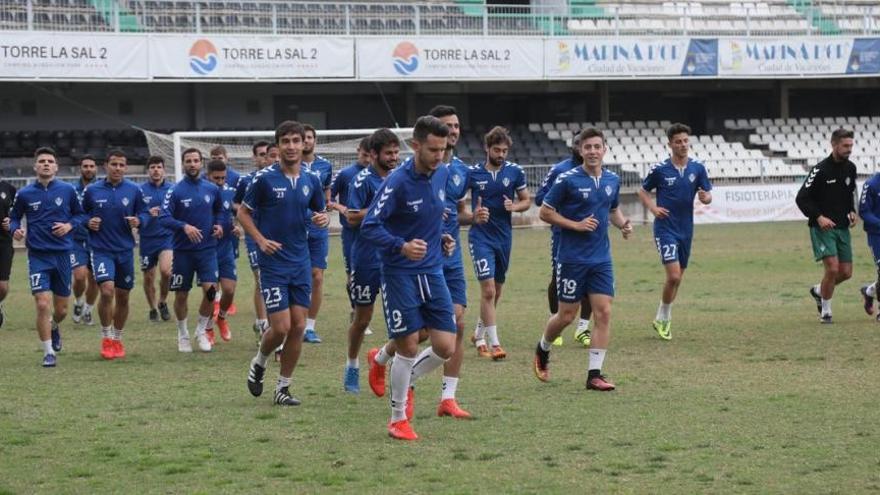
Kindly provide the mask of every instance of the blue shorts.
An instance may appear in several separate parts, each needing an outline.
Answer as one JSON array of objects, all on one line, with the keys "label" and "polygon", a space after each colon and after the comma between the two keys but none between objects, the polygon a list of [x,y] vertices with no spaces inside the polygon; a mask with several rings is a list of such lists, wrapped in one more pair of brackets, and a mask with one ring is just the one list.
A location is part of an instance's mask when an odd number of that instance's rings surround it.
[{"label": "blue shorts", "polygon": [[612,263],[609,261],[595,264],[565,263],[558,263],[556,273],[557,295],[559,302],[570,303],[576,303],[590,294],[601,294],[614,297],[614,276]]},{"label": "blue shorts", "polygon": [[329,238],[327,235],[319,236],[312,236],[310,235],[308,239],[308,243],[311,262],[311,267],[326,270],[328,266],[329,244]]},{"label": "blue shorts", "polygon": [[449,292],[442,272],[426,274],[383,274],[381,286],[384,312],[389,338],[398,338],[428,328],[456,333],[454,310]]},{"label": "blue shorts", "polygon": [[351,262],[351,251],[354,241],[355,235],[355,231],[351,229],[343,229],[341,233],[342,255],[346,274],[350,274],[352,269]]},{"label": "blue shorts", "polygon": [[377,298],[381,285],[381,272],[379,267],[371,268],[355,269],[351,275],[351,280],[349,284],[349,294],[352,304],[359,306],[372,306]]},{"label": "blue shorts", "polygon": [[74,247],[70,254],[70,259],[71,269],[75,269],[81,266],[86,266],[91,269],[90,261],[91,257],[87,242],[73,240]]},{"label": "blue shorts", "polygon": [[683,239],[673,235],[660,233],[662,234],[655,234],[655,242],[663,264],[679,262],[681,268],[685,269],[688,264],[691,247],[692,238]]},{"label": "blue shorts", "polygon": [[871,249],[874,261],[874,264],[880,266],[880,235],[876,234],[867,234],[867,242],[870,249]]},{"label": "blue shorts", "polygon": [[505,281],[510,259],[511,243],[507,242],[500,246],[494,246],[482,243],[469,242],[469,248],[477,280],[481,280],[493,279],[502,285]]},{"label": "blue shorts", "polygon": [[237,253],[233,250],[227,250],[223,253],[218,252],[218,256],[217,260],[218,264],[218,275],[220,279],[224,279],[237,281]]},{"label": "blue shorts", "polygon": [[93,249],[91,255],[91,265],[95,280],[99,285],[106,282],[110,281],[114,282],[115,287],[119,289],[130,290],[134,287],[134,268],[133,251],[127,251],[117,252],[97,250]]},{"label": "blue shorts", "polygon": [[246,250],[248,258],[249,265],[252,271],[256,271],[259,269],[258,260],[258,255],[259,249],[255,242],[248,236],[245,236],[245,242]]},{"label": "blue shorts", "polygon": [[215,283],[218,281],[218,269],[217,254],[215,249],[205,249],[194,251],[174,251],[172,265],[172,275],[169,288],[172,291],[189,291],[192,286],[193,275],[196,275],[198,284]]},{"label": "blue shorts", "polygon": [[466,308],[467,304],[467,296],[466,281],[463,267],[459,265],[455,267],[444,267],[444,278],[452,300],[453,304],[460,305]]},{"label": "blue shorts", "polygon": [[311,292],[311,268],[298,266],[285,270],[260,267],[260,286],[267,312],[272,313],[289,310],[289,307],[294,305],[308,308],[310,304]]},{"label": "blue shorts", "polygon": [[48,291],[53,292],[55,296],[68,297],[71,293],[71,273],[70,254],[66,252],[57,253],[53,252],[37,252],[29,250],[27,259],[31,289],[32,294]]},{"label": "blue shorts", "polygon": [[170,246],[156,250],[146,251],[142,246],[140,250],[140,267],[141,271],[147,271],[157,266],[159,262],[160,255],[163,251],[172,250]]}]

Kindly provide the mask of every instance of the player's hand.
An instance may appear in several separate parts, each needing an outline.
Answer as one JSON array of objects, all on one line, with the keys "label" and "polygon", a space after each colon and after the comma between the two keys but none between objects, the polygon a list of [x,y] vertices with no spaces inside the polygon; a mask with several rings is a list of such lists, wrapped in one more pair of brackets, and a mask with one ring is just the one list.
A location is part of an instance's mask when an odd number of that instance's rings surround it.
[{"label": "player's hand", "polygon": [[102,221],[101,218],[97,217],[92,217],[88,222],[87,227],[91,230],[96,232],[100,230],[100,226]]},{"label": "player's hand", "polygon": [[489,222],[489,209],[482,206],[482,198],[478,196],[474,212],[474,223],[481,224]]},{"label": "player's hand", "polygon": [[452,256],[456,246],[456,242],[452,235],[448,234],[442,234],[441,239],[441,243],[443,248],[444,254],[446,257]]},{"label": "player's hand", "polygon": [[583,219],[575,224],[576,227],[575,230],[583,232],[590,232],[594,231],[598,227],[599,223],[592,214],[591,215]]},{"label": "player's hand", "polygon": [[22,241],[23,240],[25,236],[25,232],[23,229],[19,228],[20,229],[16,229],[13,233],[13,236],[14,240],[18,241]]},{"label": "player's hand", "polygon": [[140,221],[138,217],[134,216],[129,216],[131,217],[124,217],[125,219],[128,223],[131,229],[132,228],[136,228],[140,226]]},{"label": "player's hand", "polygon": [[427,244],[424,240],[418,239],[414,239],[402,245],[401,252],[407,259],[414,261],[419,261],[425,257],[427,250]]},{"label": "player's hand", "polygon": [[708,204],[711,198],[711,195],[706,191],[702,189],[698,189],[697,195],[700,202],[704,204]]},{"label": "player's hand", "polygon": [[850,212],[848,215],[849,224],[850,228],[854,227],[857,223],[858,222],[858,218],[855,212]]},{"label": "player's hand", "polygon": [[505,195],[504,196],[504,201],[503,205],[505,210],[509,212],[513,212],[514,210],[514,202]]},{"label": "player's hand", "polygon": [[2,224],[2,228],[7,231],[11,230],[10,229],[11,223],[11,219],[8,217],[7,217],[3,219]]},{"label": "player's hand", "polygon": [[152,217],[158,217],[162,209],[158,206],[156,206],[149,209],[149,212]]},{"label": "player's hand", "polygon": [[190,241],[194,243],[199,243],[202,241],[203,237],[201,230],[191,225],[185,224],[183,228],[185,234]]},{"label": "player's hand", "polygon": [[650,210],[653,215],[657,218],[661,219],[666,218],[669,216],[669,211],[665,208],[656,206]]},{"label": "player's hand", "polygon": [[817,219],[817,223],[821,230],[826,231],[832,229],[836,227],[836,223],[824,215],[820,215]]},{"label": "player's hand", "polygon": [[631,235],[633,231],[633,227],[630,220],[626,219],[623,225],[620,229],[622,233],[622,235],[624,239],[628,239],[630,235]]},{"label": "player's hand", "polygon": [[70,223],[55,222],[52,226],[52,233],[57,237],[62,237],[71,231],[73,227]]},{"label": "player's hand", "polygon": [[242,231],[240,227],[238,226],[234,226],[231,232],[234,237],[239,238],[242,236]]},{"label": "player's hand", "polygon": [[222,238],[223,236],[223,229],[221,225],[214,225],[212,228],[212,236],[218,239]]},{"label": "player's hand", "polygon": [[261,241],[257,241],[259,247],[262,252],[266,254],[271,255],[278,251],[282,248],[282,244],[276,241],[268,239],[263,238]]},{"label": "player's hand", "polygon": [[317,212],[312,215],[311,219],[312,223],[320,228],[325,228],[329,225],[330,219],[328,214],[323,212]]}]

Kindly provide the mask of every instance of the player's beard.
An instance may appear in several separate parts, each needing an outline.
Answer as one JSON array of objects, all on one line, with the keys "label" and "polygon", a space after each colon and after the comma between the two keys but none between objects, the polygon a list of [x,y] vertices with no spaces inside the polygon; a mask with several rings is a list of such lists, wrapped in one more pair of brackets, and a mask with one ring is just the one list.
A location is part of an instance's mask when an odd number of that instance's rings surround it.
[{"label": "player's beard", "polygon": [[187,168],[186,170],[185,168],[185,173],[188,178],[193,179],[193,180],[198,179],[200,173],[200,169],[198,169],[192,168],[194,169]]},{"label": "player's beard", "polygon": [[490,157],[488,158],[490,164],[495,167],[501,167],[503,164],[504,160],[500,158]]}]

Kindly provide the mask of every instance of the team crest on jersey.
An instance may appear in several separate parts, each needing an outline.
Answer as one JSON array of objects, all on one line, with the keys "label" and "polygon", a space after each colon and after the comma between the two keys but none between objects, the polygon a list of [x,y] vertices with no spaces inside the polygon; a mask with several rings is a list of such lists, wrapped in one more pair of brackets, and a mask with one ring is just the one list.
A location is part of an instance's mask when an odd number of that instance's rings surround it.
[{"label": "team crest on jersey", "polygon": [[688,177],[689,180],[692,184],[695,180],[695,174],[691,173]]},{"label": "team crest on jersey", "polygon": [[848,186],[849,186],[851,181],[850,177],[847,177],[845,180],[845,185]]},{"label": "team crest on jersey", "polygon": [[3,193],[0,193],[0,199],[4,199],[4,201],[7,197],[7,194],[5,192],[1,192]]},{"label": "team crest on jersey", "polygon": [[210,202],[210,196],[206,194],[204,197],[205,202],[209,204]]},{"label": "team crest on jersey", "polygon": [[310,191],[310,189],[308,185],[304,185],[302,190],[303,194],[307,197],[309,195]]},{"label": "team crest on jersey", "polygon": [[612,193],[612,188],[610,185],[606,185],[604,191],[605,189],[606,195],[610,196]]},{"label": "team crest on jersey", "polygon": [[56,197],[55,200],[55,204],[60,207],[63,201],[61,197]]},{"label": "team crest on jersey", "polygon": [[223,205],[224,209],[229,209],[230,207],[229,203],[228,201],[224,201]]},{"label": "team crest on jersey", "polygon": [[122,201],[123,206],[128,206],[129,204],[129,199],[127,198],[123,198]]},{"label": "team crest on jersey", "polygon": [[[456,174],[454,175],[453,176],[453,183],[456,185],[454,186],[459,186],[461,183],[461,176],[460,176]],[[3,193],[3,197],[5,198],[5,193]]]},{"label": "team crest on jersey", "polygon": [[502,182],[505,187],[508,187],[510,184],[510,179],[505,177]]}]

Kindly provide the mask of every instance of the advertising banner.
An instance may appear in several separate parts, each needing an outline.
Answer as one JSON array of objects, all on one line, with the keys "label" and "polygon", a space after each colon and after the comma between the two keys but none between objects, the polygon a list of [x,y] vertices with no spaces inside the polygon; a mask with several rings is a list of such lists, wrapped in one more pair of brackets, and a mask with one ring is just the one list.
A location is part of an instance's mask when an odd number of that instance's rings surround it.
[{"label": "advertising banner", "polygon": [[719,75],[729,77],[794,76],[810,76],[856,74],[880,74],[880,38],[867,38],[825,37],[821,38],[722,38],[718,40]]},{"label": "advertising banner", "polygon": [[235,79],[239,78],[258,79],[354,78],[354,41],[350,38],[329,37],[325,38],[299,38],[272,36],[241,36],[155,35],[150,37],[150,63],[152,76],[156,78]]},{"label": "advertising banner", "polygon": [[435,79],[452,80],[475,79],[535,80],[543,78],[542,43],[540,38],[529,39],[444,37],[440,38],[363,38],[357,40],[358,64],[358,78],[365,80],[390,79],[400,80],[419,79]]},{"label": "advertising banner", "polygon": [[639,78],[697,76],[717,76],[717,39],[662,38],[640,39],[638,38],[613,38],[591,38],[549,39],[544,41],[545,57],[545,75],[549,78],[600,78],[604,77],[623,78],[628,77]]},{"label": "advertising banner", "polygon": [[712,189],[712,204],[704,205],[695,198],[694,207],[694,224],[756,222],[802,220],[806,223],[806,217],[800,212],[794,200],[802,183],[797,183],[763,185],[759,184],[753,185],[719,186]]},{"label": "advertising banner", "polygon": [[90,33],[20,32],[1,32],[0,37],[0,79],[28,79],[32,78],[68,80],[83,79],[147,79],[149,75],[147,37],[134,35],[109,35]]}]

